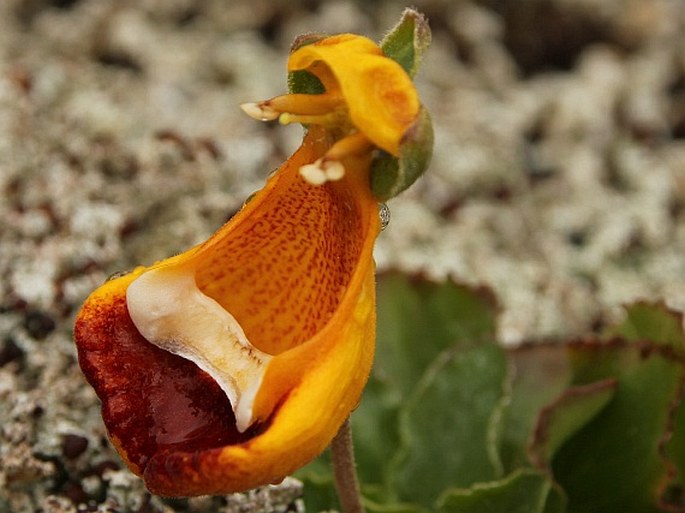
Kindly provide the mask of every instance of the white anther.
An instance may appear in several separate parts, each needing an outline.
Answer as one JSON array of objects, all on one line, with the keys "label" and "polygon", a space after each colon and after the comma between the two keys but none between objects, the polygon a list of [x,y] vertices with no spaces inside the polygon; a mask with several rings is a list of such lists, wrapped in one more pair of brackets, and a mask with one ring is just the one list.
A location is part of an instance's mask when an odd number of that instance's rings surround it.
[{"label": "white anther", "polygon": [[262,103],[255,103],[252,102],[248,103],[244,103],[240,105],[241,108],[246,114],[254,119],[262,121],[272,121],[278,119],[281,113]]},{"label": "white anther", "polygon": [[313,185],[318,186],[330,181],[336,181],[341,179],[345,173],[345,169],[342,163],[338,160],[321,158],[311,164],[308,164],[300,167],[299,171],[302,177],[309,183]]},{"label": "white anther", "polygon": [[300,167],[299,171],[302,177],[309,183],[316,186],[323,185],[328,179],[325,172],[319,165],[318,159],[315,163],[306,165]]},{"label": "white anther", "polygon": [[336,181],[342,179],[345,173],[345,169],[343,165],[340,161],[336,160],[325,160],[323,163],[323,168],[329,181]]}]

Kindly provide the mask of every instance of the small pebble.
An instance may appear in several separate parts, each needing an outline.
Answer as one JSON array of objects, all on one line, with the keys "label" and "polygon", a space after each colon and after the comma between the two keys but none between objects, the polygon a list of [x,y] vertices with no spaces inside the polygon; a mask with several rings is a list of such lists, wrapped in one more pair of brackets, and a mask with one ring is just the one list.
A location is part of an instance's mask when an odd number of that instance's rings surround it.
[{"label": "small pebble", "polygon": [[55,328],[55,320],[46,313],[39,310],[29,310],[26,314],[24,320],[24,327],[34,339],[41,340],[47,337]]},{"label": "small pebble", "polygon": [[65,458],[72,460],[78,457],[86,451],[88,447],[88,439],[80,435],[70,434],[63,435],[62,444],[62,453]]}]

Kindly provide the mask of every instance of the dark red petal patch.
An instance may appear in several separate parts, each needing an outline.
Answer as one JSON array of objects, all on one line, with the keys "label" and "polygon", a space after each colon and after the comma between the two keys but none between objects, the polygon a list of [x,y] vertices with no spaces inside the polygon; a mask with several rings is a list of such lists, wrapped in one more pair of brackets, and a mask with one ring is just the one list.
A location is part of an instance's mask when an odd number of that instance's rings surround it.
[{"label": "dark red petal patch", "polygon": [[123,296],[111,301],[93,301],[89,303],[89,311],[81,314],[75,326],[75,333],[82,370],[102,402],[102,413],[105,424],[114,443],[136,472],[142,475],[146,465],[153,456],[171,452],[195,452],[243,442],[256,435],[254,428],[242,434],[235,428],[235,418],[229,401],[218,385],[193,363],[156,347],[143,338],[132,323]]}]

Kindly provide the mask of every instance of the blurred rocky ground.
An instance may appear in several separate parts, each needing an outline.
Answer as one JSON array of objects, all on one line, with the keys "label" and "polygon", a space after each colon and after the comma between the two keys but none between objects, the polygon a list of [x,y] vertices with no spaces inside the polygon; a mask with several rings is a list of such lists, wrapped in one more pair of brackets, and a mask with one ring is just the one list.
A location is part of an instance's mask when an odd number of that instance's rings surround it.
[{"label": "blurred rocky ground", "polygon": [[[0,2],[0,400],[0,511],[249,511],[256,500],[266,511],[292,511],[299,488],[290,480],[273,494],[169,502],[149,496],[110,449],[100,420],[97,400],[80,375],[71,338],[72,319],[83,298],[110,274],[178,252],[202,240],[239,209],[243,201],[298,144],[301,128],[255,123],[240,112],[238,104],[284,92],[288,44],[298,33],[355,31],[379,39],[397,20],[405,4],[393,1],[141,0],[4,0]],[[418,87],[434,119],[437,137],[432,169],[409,191],[389,204],[393,219],[376,246],[378,265],[491,286],[503,304],[499,334],[503,343],[576,336],[596,331],[620,312],[620,305],[638,299],[660,300],[685,310],[685,3],[679,0],[426,0],[412,2],[429,17],[435,38],[418,78]]]}]

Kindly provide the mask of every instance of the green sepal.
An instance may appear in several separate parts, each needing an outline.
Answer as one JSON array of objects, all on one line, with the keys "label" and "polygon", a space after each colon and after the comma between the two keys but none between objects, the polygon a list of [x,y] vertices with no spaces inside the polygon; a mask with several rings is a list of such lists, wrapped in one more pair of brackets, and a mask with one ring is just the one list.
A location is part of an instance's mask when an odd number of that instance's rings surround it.
[{"label": "green sepal", "polygon": [[298,70],[288,73],[288,90],[290,94],[322,94],[325,92],[325,88],[319,79],[313,74],[305,70]]},{"label": "green sepal", "polygon": [[432,37],[430,28],[424,15],[412,8],[406,8],[403,13],[399,23],[388,32],[381,42],[380,46],[385,55],[399,63],[411,77],[415,75],[421,62],[423,55],[431,43]]},{"label": "green sepal", "polygon": [[421,106],[417,119],[404,135],[400,143],[400,155],[397,157],[382,151],[374,158],[371,168],[371,188],[374,195],[379,201],[385,201],[398,195],[414,183],[426,170],[432,157],[434,136],[431,118],[427,110]]}]

